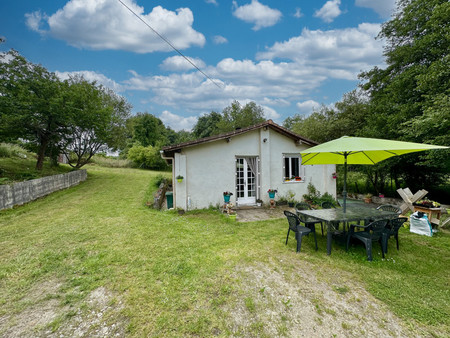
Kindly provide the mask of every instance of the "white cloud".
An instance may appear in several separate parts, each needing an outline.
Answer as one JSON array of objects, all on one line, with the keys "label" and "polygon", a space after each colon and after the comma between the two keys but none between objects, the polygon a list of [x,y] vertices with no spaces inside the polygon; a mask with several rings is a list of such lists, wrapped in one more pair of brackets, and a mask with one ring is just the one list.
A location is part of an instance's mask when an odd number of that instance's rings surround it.
[{"label": "white cloud", "polygon": [[228,43],[228,40],[224,37],[219,35],[215,35],[217,36],[214,36],[213,41],[216,44],[223,44]]},{"label": "white cloud", "polygon": [[[214,110],[221,111],[235,99],[243,104],[251,100],[264,107],[267,117],[276,120],[280,109],[284,110],[294,102],[299,103],[290,110],[296,109],[301,112],[311,112],[312,107],[320,107],[319,103],[305,98],[320,87],[325,81],[333,78],[356,81],[360,71],[368,70],[375,66],[383,67],[383,42],[374,39],[380,29],[380,25],[364,23],[354,28],[339,29],[326,31],[305,29],[301,34],[286,41],[275,44],[256,56],[257,60],[224,58],[215,65],[207,65],[202,69],[220,84],[219,88],[197,71],[173,72],[167,75],[144,76],[132,71],[129,79],[121,84],[129,91],[137,91],[148,92],[147,102],[169,107],[173,111],[183,111],[193,115]],[[166,62],[175,66],[179,60],[170,58]]]},{"label": "white cloud", "polygon": [[269,119],[276,120],[282,116],[277,112],[277,111],[272,108],[267,106],[261,105],[264,111],[264,115],[266,119]]},{"label": "white cloud", "polygon": [[298,102],[296,105],[297,108],[300,113],[307,115],[311,114],[314,111],[320,108],[321,106],[321,104],[313,100],[306,100],[308,101]]},{"label": "white cloud", "polygon": [[216,5],[214,6],[218,6],[218,2],[215,0],[205,0],[206,3]]},{"label": "white cloud", "polygon": [[351,80],[355,80],[359,72],[370,69],[375,65],[382,66],[383,41],[374,39],[380,30],[380,24],[361,23],[357,28],[351,28],[331,30],[326,31],[318,30],[313,31],[306,29],[303,30],[301,35],[290,39],[284,42],[279,42],[270,47],[264,52],[258,54],[257,59],[273,59],[278,58],[289,59],[298,64],[303,66],[316,74],[320,74],[329,77]]},{"label": "white cloud", "polygon": [[360,7],[371,8],[381,16],[384,18],[389,18],[394,11],[395,7],[396,0],[379,0],[375,1],[371,0],[355,0],[355,5]]},{"label": "white cloud", "polygon": [[[186,71],[195,69],[186,59],[179,55],[175,55],[177,56],[170,57],[165,59],[161,65],[161,68],[165,70],[174,71]],[[201,69],[205,67],[205,63],[199,58],[194,58],[186,57],[194,64]]]},{"label": "white cloud", "polygon": [[297,18],[299,18],[303,16],[303,13],[301,12],[301,8],[296,8],[296,10],[293,16]]},{"label": "white cloud", "polygon": [[159,117],[164,124],[164,125],[169,126],[176,131],[185,130],[189,131],[190,130],[191,130],[196,123],[198,118],[193,116],[187,117],[180,116],[172,113],[166,110],[167,111],[163,111]]},{"label": "white cloud", "polygon": [[320,18],[324,21],[329,23],[331,22],[337,17],[341,14],[341,10],[339,8],[340,3],[341,5],[341,0],[329,0],[331,1],[327,1],[321,9],[316,11],[314,15],[315,17],[319,17]]},{"label": "white cloud", "polygon": [[46,18],[47,17],[40,12],[41,11],[35,11],[37,12],[30,13],[26,13],[25,15],[26,21],[26,25],[31,29],[42,34],[46,32],[45,31],[41,29],[42,23]]},{"label": "white cloud", "polygon": [[[148,53],[158,51],[168,51],[173,49],[166,43],[126,8],[117,1],[91,0],[70,0],[65,6],[52,15],[47,17],[39,12],[30,13],[26,14],[28,27],[33,30],[65,41],[72,46],[97,50],[125,50],[140,53]],[[177,49],[184,49],[194,45],[203,46],[206,38],[200,33],[194,30],[192,26],[194,20],[192,11],[188,8],[179,8],[175,12],[167,10],[160,6],[154,7],[150,13],[144,14],[144,8],[137,5],[134,0],[123,0],[126,4],[156,31],[170,41]],[[50,28],[46,31],[39,29],[45,21]]]},{"label": "white cloud", "polygon": [[233,9],[234,7],[233,15],[238,18],[246,22],[254,24],[252,29],[256,31],[262,28],[269,27],[274,25],[282,18],[282,14],[279,10],[273,9],[267,6],[262,4],[256,0],[252,0],[250,4],[247,4],[239,7],[236,1],[233,1]]},{"label": "white cloud", "polygon": [[123,86],[122,86],[113,80],[100,73],[92,71],[82,71],[66,72],[62,72],[56,71],[55,73],[60,79],[65,80],[71,77],[76,76],[82,76],[86,80],[90,82],[96,81],[98,83],[113,90],[118,93],[124,90]]}]

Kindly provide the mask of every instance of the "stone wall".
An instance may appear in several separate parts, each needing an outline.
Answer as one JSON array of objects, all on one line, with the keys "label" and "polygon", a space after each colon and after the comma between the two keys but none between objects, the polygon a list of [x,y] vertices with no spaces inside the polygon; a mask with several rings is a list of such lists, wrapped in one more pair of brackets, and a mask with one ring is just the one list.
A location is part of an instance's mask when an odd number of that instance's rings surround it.
[{"label": "stone wall", "polygon": [[83,169],[64,174],[55,175],[22,182],[11,185],[0,185],[0,210],[11,208],[16,205],[21,205],[59,190],[65,189],[78,184],[81,182],[86,180],[87,176],[87,172]]}]

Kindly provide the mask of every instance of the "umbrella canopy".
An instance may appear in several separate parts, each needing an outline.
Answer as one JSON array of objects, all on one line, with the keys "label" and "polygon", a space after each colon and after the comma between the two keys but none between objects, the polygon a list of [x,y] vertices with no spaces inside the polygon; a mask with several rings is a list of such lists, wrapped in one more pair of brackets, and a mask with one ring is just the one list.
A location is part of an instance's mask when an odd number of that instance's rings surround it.
[{"label": "umbrella canopy", "polygon": [[450,147],[426,144],[380,139],[342,136],[344,137],[324,143],[300,152],[302,156],[302,165],[308,165],[331,164],[344,164],[344,188],[343,192],[344,204],[344,213],[346,209],[346,186],[347,164],[363,164],[372,165],[391,157],[409,153],[434,149],[442,149]]}]

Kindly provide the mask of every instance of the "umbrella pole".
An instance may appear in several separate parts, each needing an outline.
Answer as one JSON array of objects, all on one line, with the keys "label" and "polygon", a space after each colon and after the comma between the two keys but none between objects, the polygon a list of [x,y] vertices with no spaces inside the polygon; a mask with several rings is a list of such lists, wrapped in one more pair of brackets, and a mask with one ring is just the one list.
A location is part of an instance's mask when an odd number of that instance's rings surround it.
[{"label": "umbrella pole", "polygon": [[343,210],[345,214],[346,212],[346,206],[347,192],[346,188],[347,182],[347,153],[344,153],[344,177],[343,194]]}]

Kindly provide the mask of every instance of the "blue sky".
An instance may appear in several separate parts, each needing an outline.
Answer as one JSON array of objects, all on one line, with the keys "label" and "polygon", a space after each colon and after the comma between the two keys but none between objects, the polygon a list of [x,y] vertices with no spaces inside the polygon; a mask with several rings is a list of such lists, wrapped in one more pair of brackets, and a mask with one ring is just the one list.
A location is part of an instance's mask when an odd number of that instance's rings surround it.
[{"label": "blue sky", "polygon": [[281,0],[190,0],[157,1],[137,0],[121,0],[213,80],[206,78],[134,15],[118,0],[87,0],[53,1],[20,0],[0,2],[0,35],[7,40],[0,45],[0,52],[15,48],[31,62],[41,64],[64,79],[77,72],[89,80],[95,80],[115,90],[133,105],[133,112],[149,112],[160,118],[165,124],[176,130],[192,128],[199,116],[212,111],[220,112],[234,100],[244,103],[253,101],[264,108],[266,118],[282,123],[286,118],[295,114],[309,114],[322,104],[331,105],[342,98],[343,94],[356,88],[358,82],[357,75],[376,66],[384,67],[383,41],[375,39],[383,22],[389,20],[394,10],[395,0]]}]

